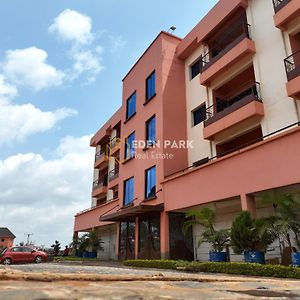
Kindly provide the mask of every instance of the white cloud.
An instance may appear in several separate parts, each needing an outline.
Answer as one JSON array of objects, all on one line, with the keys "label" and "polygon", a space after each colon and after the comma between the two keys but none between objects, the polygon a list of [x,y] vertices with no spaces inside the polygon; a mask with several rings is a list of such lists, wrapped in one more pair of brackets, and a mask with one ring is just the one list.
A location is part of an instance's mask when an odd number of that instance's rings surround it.
[{"label": "white cloud", "polygon": [[4,76],[0,74],[0,98],[6,97],[9,98],[13,98],[17,96],[18,94],[17,88],[13,85],[6,82]]},{"label": "white cloud", "polygon": [[47,60],[48,55],[45,50],[34,47],[29,48],[12,50],[8,50],[4,61],[2,65],[2,68],[5,76],[15,84],[20,85],[28,86],[32,88],[37,91],[53,86],[57,86],[61,85],[65,76],[63,72],[48,64],[46,60]]},{"label": "white cloud", "polygon": [[77,137],[67,137],[63,139],[58,147],[53,153],[54,159],[47,159],[41,155],[33,153],[19,154],[0,161],[0,214],[1,224],[10,228],[17,236],[17,241],[25,240],[24,233],[29,232],[34,232],[33,239],[39,244],[51,245],[55,239],[59,239],[63,243],[70,242],[72,235],[72,231],[74,219],[74,214],[90,205],[90,197],[92,177],[92,171],[91,167],[93,163],[94,152],[89,146],[90,136]]},{"label": "white cloud", "polygon": [[109,35],[108,37],[111,43],[111,47],[110,52],[114,54],[115,53],[121,49],[125,46],[127,42],[124,40],[122,36],[117,36]]},{"label": "white cloud", "polygon": [[53,24],[49,28],[49,32],[52,33],[57,34],[60,38],[82,44],[87,44],[93,40],[93,35],[91,31],[92,27],[92,21],[90,17],[86,15],[70,9],[66,9],[58,15],[55,19]]},{"label": "white cloud", "polygon": [[0,103],[0,145],[8,144],[14,141],[21,141],[31,135],[47,131],[51,129],[60,121],[68,117],[75,115],[76,111],[72,109],[66,108],[61,108],[57,110],[53,111],[42,111],[31,104],[16,105],[7,103]]}]

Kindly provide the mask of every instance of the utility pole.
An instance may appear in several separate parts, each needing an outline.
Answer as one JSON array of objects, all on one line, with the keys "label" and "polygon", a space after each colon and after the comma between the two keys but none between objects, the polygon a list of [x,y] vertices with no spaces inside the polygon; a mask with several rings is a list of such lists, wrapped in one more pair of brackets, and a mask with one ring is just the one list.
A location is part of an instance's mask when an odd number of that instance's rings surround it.
[{"label": "utility pole", "polygon": [[30,242],[30,236],[34,235],[32,234],[34,233],[26,233],[23,235],[27,236],[27,241],[26,245],[28,246]]}]

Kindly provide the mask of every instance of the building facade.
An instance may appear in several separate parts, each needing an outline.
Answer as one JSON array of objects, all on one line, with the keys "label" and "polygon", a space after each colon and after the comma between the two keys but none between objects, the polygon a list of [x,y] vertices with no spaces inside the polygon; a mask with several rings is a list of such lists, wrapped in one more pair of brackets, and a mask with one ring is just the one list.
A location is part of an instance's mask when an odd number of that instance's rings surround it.
[{"label": "building facade", "polygon": [[15,236],[8,228],[4,227],[0,227],[0,248],[12,247],[14,243]]},{"label": "building facade", "polygon": [[[185,213],[189,210],[209,206],[217,210],[217,228],[228,228],[235,217],[243,210],[249,210],[253,216],[267,216],[274,212],[273,206],[263,203],[262,197],[268,190],[299,194],[300,190],[300,158],[297,153],[300,145],[299,115],[300,103],[300,0],[220,0],[212,10],[182,39],[162,31],[123,79],[123,98],[121,107],[90,141],[95,150],[94,178],[91,208],[75,215],[74,234],[96,229],[103,240],[105,250],[99,253],[99,257],[107,259],[154,258],[207,259],[208,247],[204,245],[197,247],[201,229],[196,225],[185,235],[182,231]],[[279,256],[279,244],[275,242],[267,257]],[[241,256],[233,256],[233,260],[241,260]]]}]

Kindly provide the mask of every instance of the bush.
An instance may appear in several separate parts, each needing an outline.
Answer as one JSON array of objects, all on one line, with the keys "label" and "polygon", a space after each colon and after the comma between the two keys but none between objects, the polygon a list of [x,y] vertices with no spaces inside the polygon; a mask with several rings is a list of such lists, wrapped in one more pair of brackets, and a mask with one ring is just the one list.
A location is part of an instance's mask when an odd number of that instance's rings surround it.
[{"label": "bush", "polygon": [[185,271],[194,272],[216,273],[220,273],[236,275],[246,275],[251,276],[270,277],[285,278],[300,279],[300,268],[282,266],[280,265],[264,265],[249,263],[224,263],[202,262],[189,262],[183,261],[161,260],[128,260],[123,262],[125,266],[149,268],[172,269],[180,268],[180,269],[184,268]]},{"label": "bush", "polygon": [[126,266],[138,267],[145,268],[150,268],[169,269],[175,269],[177,261],[167,260],[128,260],[123,262],[123,264]]}]

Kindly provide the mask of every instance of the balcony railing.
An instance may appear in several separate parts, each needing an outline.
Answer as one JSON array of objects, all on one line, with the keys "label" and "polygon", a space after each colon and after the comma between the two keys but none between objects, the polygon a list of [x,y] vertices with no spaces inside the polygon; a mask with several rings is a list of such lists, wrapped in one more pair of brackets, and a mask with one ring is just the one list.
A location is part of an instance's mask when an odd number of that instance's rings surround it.
[{"label": "balcony railing", "polygon": [[258,82],[254,82],[247,85],[247,89],[246,87],[241,93],[234,97],[230,99],[217,99],[216,103],[207,108],[206,112],[207,114],[207,118],[204,124],[206,126],[216,121],[238,109],[253,101],[254,100],[261,102],[260,84]]},{"label": "balcony railing", "polygon": [[120,143],[120,138],[117,136],[116,136],[112,139],[111,139],[110,143],[109,147],[110,145],[110,149],[112,149],[117,145]]},{"label": "balcony railing", "polygon": [[119,174],[119,170],[120,169],[116,168],[112,170],[108,173],[108,179],[109,181],[113,181],[114,179],[118,178]]},{"label": "balcony railing", "polygon": [[96,162],[106,155],[106,147],[105,147],[99,151],[95,154],[95,162]]},{"label": "balcony railing", "polygon": [[107,175],[104,175],[106,176],[100,178],[93,182],[93,190],[97,189],[98,188],[106,187],[107,185]]},{"label": "balcony railing", "polygon": [[300,76],[300,50],[287,57],[284,61],[285,63],[286,72],[287,74],[287,78],[289,81],[297,77],[298,76]]},{"label": "balcony railing", "polygon": [[290,2],[290,0],[273,0],[273,4],[275,13],[276,13],[280,10]]},{"label": "balcony railing", "polygon": [[246,38],[251,39],[251,27],[249,24],[240,22],[228,31],[224,32],[224,35],[219,39],[217,43],[213,45],[209,52],[205,54],[202,58],[202,67],[201,72],[205,71],[208,67],[222,57],[244,39]]}]

